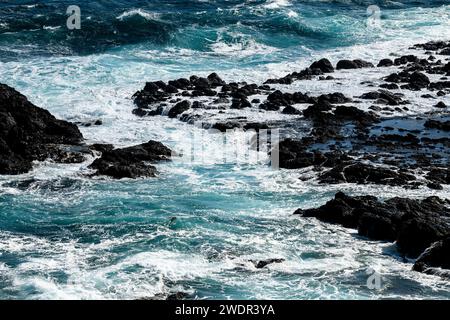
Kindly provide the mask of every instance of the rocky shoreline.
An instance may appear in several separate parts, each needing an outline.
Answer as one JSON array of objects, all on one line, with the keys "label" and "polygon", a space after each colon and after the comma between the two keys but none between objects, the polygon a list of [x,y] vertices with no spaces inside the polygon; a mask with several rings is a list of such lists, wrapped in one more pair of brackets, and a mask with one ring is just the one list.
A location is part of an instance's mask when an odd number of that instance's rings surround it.
[{"label": "rocky shoreline", "polygon": [[[239,82],[228,83],[215,73],[205,77],[195,76],[165,82],[161,81],[147,82],[144,88],[132,96],[136,107],[132,112],[138,117],[164,116],[192,124],[200,122],[203,128],[223,132],[236,128],[257,132],[264,129],[281,129],[282,139],[277,147],[281,168],[288,170],[305,169],[309,174],[297,173],[300,179],[335,185],[351,183],[394,186],[410,189],[426,187],[430,190],[442,190],[450,185],[450,100],[450,42],[442,41],[415,45],[410,49],[414,54],[385,58],[376,63],[359,59],[341,60],[334,65],[326,58],[313,62],[309,67],[282,77],[269,79],[262,84]],[[152,164],[170,160],[175,153],[159,142],[151,141],[135,146],[117,149],[113,145],[102,144],[86,145],[77,125],[53,117],[49,112],[34,105],[18,92],[5,85],[0,85],[0,174],[14,175],[29,172],[34,161],[52,160],[58,163],[82,163],[90,156],[96,158],[89,167],[93,172],[89,176],[106,176],[117,178],[155,177],[158,169]],[[400,253],[416,260],[413,270],[449,277],[450,200],[431,197],[421,200],[398,198],[381,201],[372,196],[352,197],[338,192],[333,200],[316,209],[298,210],[296,214],[356,229],[360,235],[375,240],[396,242]],[[373,70],[378,74],[378,81],[361,82],[362,91],[350,96],[336,90],[317,94],[297,90],[297,84],[306,81],[326,82],[329,88],[343,84],[339,72],[344,71],[356,75],[363,70]],[[426,100],[431,109],[421,113],[414,112],[414,106]],[[268,263],[278,263],[278,258],[263,263],[255,262],[261,269]],[[80,126],[102,125],[100,120]]]},{"label": "rocky shoreline", "polygon": [[92,175],[103,175],[115,178],[136,178],[141,176],[154,177],[157,172],[156,168],[149,164],[164,160],[169,160],[173,152],[160,143],[152,141],[139,145],[122,149],[116,149],[111,145],[96,144],[92,145],[86,145],[81,133],[75,124],[62,120],[57,119],[47,111],[34,105],[24,96],[9,86],[0,84],[0,175],[15,175],[29,172],[32,168],[33,161],[51,160],[57,163],[80,163],[86,161],[88,155],[93,156],[93,151],[102,155],[89,166],[96,172]]},{"label": "rocky shoreline", "polygon": [[[448,252],[448,241],[450,234],[450,201],[433,197],[429,197],[423,200],[417,200],[401,198],[394,198],[381,202],[374,196],[351,197],[341,192],[336,194],[334,198],[321,207],[312,209],[298,209],[294,214],[304,217],[314,217],[322,221],[341,225],[348,228],[357,229],[359,235],[374,240],[395,242],[400,253],[411,258],[418,258],[413,270],[442,275],[450,278],[450,264]],[[431,269],[438,267],[449,270],[441,272]]]},{"label": "rocky shoreline", "polygon": [[[276,79],[269,79],[261,85],[250,83],[226,83],[215,72],[204,78],[196,76],[165,82],[150,82],[133,96],[137,108],[132,112],[139,116],[166,116],[194,124],[200,122],[203,128],[224,131],[236,128],[255,131],[274,128],[289,129],[290,136],[285,137],[278,146],[280,167],[286,169],[310,169],[314,174],[312,179],[324,184],[340,184],[344,183],[386,185],[414,189],[424,186],[438,191],[450,184],[450,139],[449,134],[450,111],[447,105],[450,92],[450,64],[449,60],[450,42],[441,41],[415,45],[411,49],[419,53],[382,59],[376,65],[378,70],[388,68],[391,72],[381,78],[378,90],[373,82],[361,83],[367,87],[367,91],[349,98],[340,92],[326,92],[314,97],[306,92],[294,91],[288,87],[298,81],[337,81],[333,74],[338,70],[358,70],[375,67],[374,63],[359,59],[338,61],[335,66],[326,58],[314,62],[307,68]],[[417,260],[413,270],[449,277],[448,268],[450,225],[449,200],[430,197],[423,200],[396,198],[380,202],[373,196],[351,198],[339,192],[335,198],[320,208],[295,212],[306,217],[313,216],[327,222],[338,223],[350,228],[358,229],[359,234],[370,239],[396,242],[400,253]],[[421,98],[435,101],[429,111],[422,114],[408,114],[412,103],[402,91],[421,91]],[[282,121],[269,121],[255,122],[238,113],[244,110],[254,110],[259,113],[279,113],[293,117]],[[372,104],[365,110],[358,107],[363,101]],[[307,122],[310,132],[302,130],[301,121]],[[217,113],[225,114],[225,120],[216,118]],[[301,179],[310,180],[310,175]],[[279,85],[276,89],[270,85]]]}]

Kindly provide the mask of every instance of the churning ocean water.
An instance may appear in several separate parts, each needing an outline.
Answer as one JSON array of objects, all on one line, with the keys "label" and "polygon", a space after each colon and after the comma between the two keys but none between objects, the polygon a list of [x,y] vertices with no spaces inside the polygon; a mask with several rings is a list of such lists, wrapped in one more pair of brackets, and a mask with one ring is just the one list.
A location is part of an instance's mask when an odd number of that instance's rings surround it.
[{"label": "churning ocean water", "polygon": [[[70,165],[38,163],[33,171],[25,175],[0,177],[0,299],[136,299],[168,294],[181,291],[200,299],[353,299],[398,298],[450,298],[450,284],[440,278],[411,271],[412,263],[398,256],[394,244],[369,241],[351,230],[291,215],[296,208],[323,205],[339,188],[353,194],[374,194],[383,197],[399,196],[424,197],[423,190],[349,185],[325,186],[299,180],[296,174],[258,164],[222,163],[219,156],[222,145],[220,139],[212,135],[205,142],[205,163],[193,164],[185,157],[157,165],[160,175],[154,179],[123,180],[89,179],[83,173],[89,163]],[[103,120],[103,126],[80,128],[88,141],[112,143],[119,148],[155,139],[182,153],[191,146],[190,136],[202,129],[165,117],[138,118],[130,113],[134,106],[130,97],[148,81],[217,73],[226,80],[247,80],[261,83],[266,79],[300,69],[321,57],[377,59],[418,42],[450,38],[450,6],[447,1],[255,0],[96,0],[1,0],[0,5],[0,80],[26,95],[34,104],[47,109],[56,116],[71,121]],[[77,4],[81,10],[81,30],[68,31],[66,27],[66,8]],[[367,25],[367,7],[374,4],[381,8],[381,27],[375,33]],[[368,269],[374,269],[382,275],[383,285],[381,291],[367,288]],[[257,270],[249,260],[284,258],[284,262]],[[450,190],[426,192],[445,197]]]}]

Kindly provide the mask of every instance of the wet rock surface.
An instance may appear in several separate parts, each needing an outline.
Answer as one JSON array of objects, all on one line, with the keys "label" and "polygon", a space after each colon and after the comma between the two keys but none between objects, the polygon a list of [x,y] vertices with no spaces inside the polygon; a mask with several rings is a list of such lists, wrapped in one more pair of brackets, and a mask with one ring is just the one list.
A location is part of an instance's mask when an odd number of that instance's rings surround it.
[{"label": "wet rock surface", "polygon": [[42,161],[48,159],[63,163],[74,163],[86,160],[79,151],[81,151],[79,147],[83,139],[82,135],[76,125],[62,120],[57,119],[47,111],[34,105],[24,96],[12,88],[4,84],[0,84],[0,174],[19,174],[29,172],[32,168],[32,161]]},{"label": "wet rock surface", "polygon": [[161,143],[156,141],[151,140],[148,142],[143,144],[130,147],[110,150],[110,149],[103,150],[101,157],[95,160],[90,166],[91,169],[95,169],[96,171],[94,175],[103,175],[118,179],[124,178],[155,177],[157,173],[156,168],[150,164],[161,161],[166,161],[170,159],[172,154],[172,151]]},{"label": "wet rock surface", "polygon": [[[114,149],[113,145],[107,144],[98,144],[86,145],[83,140],[83,136],[75,124],[62,120],[57,119],[47,111],[34,105],[24,96],[12,88],[5,85],[0,84],[0,174],[22,174],[31,170],[33,161],[51,160],[60,163],[81,163],[87,160],[87,156],[94,156],[94,152],[100,152],[102,156],[91,163],[90,168],[96,170],[95,175],[106,175],[115,178],[121,178],[152,177],[156,175],[156,168],[148,163],[170,159],[172,151],[157,141],[150,141],[141,145],[120,149]],[[92,122],[78,124],[82,126],[101,125],[99,119]]]},{"label": "wet rock surface", "polygon": [[294,213],[305,217],[314,217],[322,221],[341,225],[348,228],[357,229],[359,235],[375,240],[396,242],[399,252],[411,258],[416,258],[420,255],[415,264],[414,270],[423,271],[430,267],[450,268],[449,260],[450,252],[449,240],[450,232],[450,201],[433,197],[429,197],[423,200],[418,200],[403,198],[394,198],[383,201],[379,201],[376,197],[368,196],[351,197],[339,191],[334,198],[321,207],[312,209],[299,209]]},{"label": "wet rock surface", "polygon": [[413,267],[414,270],[425,273],[430,274],[442,276],[450,279],[450,236],[443,239],[434,243],[419,256],[415,263]]}]

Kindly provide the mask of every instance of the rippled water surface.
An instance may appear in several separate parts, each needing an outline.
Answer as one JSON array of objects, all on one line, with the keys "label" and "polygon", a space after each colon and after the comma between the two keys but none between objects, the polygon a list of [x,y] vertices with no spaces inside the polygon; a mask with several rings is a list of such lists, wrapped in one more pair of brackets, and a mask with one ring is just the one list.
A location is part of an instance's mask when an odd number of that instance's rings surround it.
[{"label": "rippled water surface", "polygon": [[[423,197],[425,191],[348,185],[329,187],[301,181],[295,171],[274,170],[261,164],[220,163],[221,140],[212,134],[206,141],[206,164],[191,164],[185,156],[170,163],[158,164],[159,178],[117,181],[85,178],[88,162],[78,165],[36,164],[34,171],[22,176],[0,178],[0,298],[69,298],[134,299],[181,291],[198,298],[352,299],[357,298],[449,298],[449,283],[439,278],[410,271],[413,263],[399,257],[393,244],[368,241],[350,230],[291,215],[296,208],[317,206],[330,199],[339,188],[353,194],[376,194],[382,197],[398,196]],[[297,70],[323,55],[335,60],[342,57],[360,57],[375,61],[393,50],[407,49],[410,44],[435,39],[450,39],[450,7],[446,1],[379,1],[382,27],[375,32],[367,27],[367,1],[139,1],[78,1],[82,14],[82,30],[67,31],[65,10],[73,1],[58,0],[44,1],[11,0],[0,2],[0,80],[27,95],[32,102],[67,120],[82,121],[101,118],[105,125],[81,129],[88,142],[106,142],[125,147],[152,139],[161,141],[181,153],[190,147],[190,138],[198,129],[178,121],[160,117],[141,119],[132,115],[131,95],[147,81],[218,72],[225,80],[247,80],[260,83],[268,78]],[[383,277],[383,290],[369,290],[366,285],[368,268],[375,268]],[[250,260],[284,258],[284,262],[256,270]],[[444,190],[433,194],[448,198],[449,189]],[[313,82],[307,90],[318,90]]]}]

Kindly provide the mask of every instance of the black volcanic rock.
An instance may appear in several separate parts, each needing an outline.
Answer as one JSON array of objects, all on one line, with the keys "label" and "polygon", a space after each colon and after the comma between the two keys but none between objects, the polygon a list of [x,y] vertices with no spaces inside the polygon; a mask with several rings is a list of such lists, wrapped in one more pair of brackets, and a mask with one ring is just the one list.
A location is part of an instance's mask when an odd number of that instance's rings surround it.
[{"label": "black volcanic rock", "polygon": [[265,267],[270,264],[277,263],[281,263],[285,261],[285,259],[279,258],[273,258],[271,259],[262,260],[258,261],[250,260],[255,266],[255,268],[260,269],[264,268]]},{"label": "black volcanic rock", "polygon": [[283,115],[284,114],[288,114],[295,115],[302,114],[302,112],[291,106],[288,106],[286,107],[282,110]]},{"label": "black volcanic rock", "polygon": [[358,107],[350,106],[337,106],[334,112],[334,115],[338,118],[344,120],[356,121],[356,122],[368,124],[379,121],[377,117],[371,113],[366,112],[357,108]]},{"label": "black volcanic rock", "polygon": [[185,100],[178,103],[171,108],[168,113],[168,117],[171,118],[175,118],[180,114],[181,114],[191,108],[191,104],[189,101]]},{"label": "black volcanic rock", "polygon": [[322,58],[324,59],[322,59],[311,64],[310,69],[319,69],[324,73],[330,73],[334,72],[334,69],[331,63],[328,59]]},{"label": "black volcanic rock", "polygon": [[226,82],[221,79],[217,74],[218,73],[211,73],[207,78],[207,79],[212,87],[222,86],[226,84]]},{"label": "black volcanic rock", "polygon": [[450,279],[450,236],[434,243],[422,253],[416,261],[413,267],[413,270],[429,274],[439,275]]},{"label": "black volcanic rock", "polygon": [[447,108],[447,105],[443,102],[441,101],[435,105],[436,108],[440,108],[444,109],[442,108]]},{"label": "black volcanic rock", "polygon": [[411,74],[408,82],[412,85],[416,86],[418,88],[423,88],[427,87],[430,83],[430,81],[428,77],[424,74],[416,71]]},{"label": "black volcanic rock", "polygon": [[[307,142],[288,138],[283,140],[278,144],[279,160],[279,164],[281,168],[292,169],[305,168],[310,166],[325,167],[333,167],[351,159],[346,154],[338,152],[322,152],[315,150],[308,150],[309,143]],[[335,132],[331,129],[322,134],[332,133],[329,135],[333,136]],[[314,134],[318,135],[320,134],[316,133]]]},{"label": "black volcanic rock", "polygon": [[443,131],[450,131],[450,119],[449,121],[445,121],[431,120],[427,120],[424,125],[426,128],[442,130]]},{"label": "black volcanic rock", "polygon": [[418,58],[414,55],[404,55],[404,56],[397,58],[394,60],[394,64],[397,65],[397,66],[406,64],[412,62],[417,62],[418,60]]},{"label": "black volcanic rock", "polygon": [[234,99],[232,100],[231,109],[236,109],[251,108],[252,106],[250,102],[245,98],[241,98],[239,99]]},{"label": "black volcanic rock", "polygon": [[393,66],[394,64],[394,62],[390,59],[383,59],[378,63],[377,67],[386,67]]},{"label": "black volcanic rock", "polygon": [[321,183],[335,184],[344,183],[371,184],[378,184],[398,186],[405,185],[412,181],[416,180],[414,175],[404,173],[382,167],[376,167],[372,165],[360,163],[344,163],[344,164],[336,166],[332,169],[320,175],[319,179]]},{"label": "black volcanic rock", "polygon": [[360,96],[361,99],[377,100],[376,102],[379,104],[395,105],[406,104],[406,101],[403,101],[401,97],[389,91],[379,89],[381,90],[366,93]]},{"label": "black volcanic rock", "polygon": [[80,154],[76,155],[77,152],[72,152],[70,146],[79,146],[83,138],[76,125],[62,120],[57,119],[47,111],[34,105],[24,96],[12,88],[4,84],[0,84],[0,174],[18,174],[25,173],[32,169],[31,162],[35,160],[42,161],[49,158],[58,162],[80,162],[84,160]]},{"label": "black volcanic rock", "polygon": [[155,177],[157,172],[156,168],[148,163],[152,163],[171,159],[172,151],[161,143],[150,140],[149,142],[139,145],[120,149],[108,150],[110,149],[103,150],[102,156],[94,161],[90,166],[91,169],[97,170],[95,175],[105,175],[116,179],[125,178],[150,177]]},{"label": "black volcanic rock", "polygon": [[[368,196],[351,197],[339,192],[334,198],[319,208],[303,210],[299,209],[294,213],[307,217],[315,217],[322,221],[343,225],[345,227],[357,229],[359,234],[375,240],[390,241],[396,241],[400,251],[411,257],[416,257],[432,244],[450,235],[450,227],[449,223],[450,213],[449,203],[436,197],[430,197],[423,200],[416,200],[401,198],[394,198],[381,202],[376,197]],[[447,265],[439,265],[443,268]]]},{"label": "black volcanic rock", "polygon": [[336,68],[337,70],[348,69],[356,69],[363,68],[374,67],[374,65],[372,63],[358,59],[354,60],[340,60],[337,64]]}]

